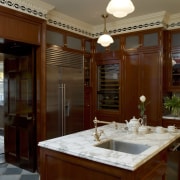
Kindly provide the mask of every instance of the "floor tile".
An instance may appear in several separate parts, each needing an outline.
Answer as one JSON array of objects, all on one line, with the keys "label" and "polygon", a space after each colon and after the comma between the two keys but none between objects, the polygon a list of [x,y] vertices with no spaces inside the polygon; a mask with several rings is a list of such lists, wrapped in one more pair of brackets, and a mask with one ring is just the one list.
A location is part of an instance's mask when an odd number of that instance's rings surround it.
[{"label": "floor tile", "polygon": [[3,173],[4,175],[7,174],[21,174],[22,170],[23,169],[17,168],[7,168],[5,172]]}]

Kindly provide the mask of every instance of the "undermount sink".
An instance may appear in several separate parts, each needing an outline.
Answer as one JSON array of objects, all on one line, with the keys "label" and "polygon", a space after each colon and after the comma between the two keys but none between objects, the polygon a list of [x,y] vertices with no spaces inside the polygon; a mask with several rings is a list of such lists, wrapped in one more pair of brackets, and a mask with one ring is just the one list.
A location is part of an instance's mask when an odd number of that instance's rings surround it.
[{"label": "undermount sink", "polygon": [[137,144],[125,142],[113,140],[109,140],[104,142],[103,142],[96,145],[95,145],[96,147],[103,148],[116,151],[123,152],[130,154],[139,154],[141,153],[150,147],[151,146],[141,144]]}]

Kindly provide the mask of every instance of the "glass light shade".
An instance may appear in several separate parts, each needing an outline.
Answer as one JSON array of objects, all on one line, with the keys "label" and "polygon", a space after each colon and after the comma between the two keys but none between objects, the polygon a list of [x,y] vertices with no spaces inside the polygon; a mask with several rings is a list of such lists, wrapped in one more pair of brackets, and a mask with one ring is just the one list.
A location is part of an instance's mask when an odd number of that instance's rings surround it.
[{"label": "glass light shade", "polygon": [[113,38],[108,34],[104,34],[102,35],[98,38],[97,43],[102,45],[103,47],[107,47],[112,43],[114,42]]},{"label": "glass light shade", "polygon": [[135,8],[132,2],[130,1],[132,0],[111,0],[108,5],[106,9],[106,10],[109,14],[113,14],[113,16],[120,18],[127,16],[128,14],[133,12],[135,9]]}]

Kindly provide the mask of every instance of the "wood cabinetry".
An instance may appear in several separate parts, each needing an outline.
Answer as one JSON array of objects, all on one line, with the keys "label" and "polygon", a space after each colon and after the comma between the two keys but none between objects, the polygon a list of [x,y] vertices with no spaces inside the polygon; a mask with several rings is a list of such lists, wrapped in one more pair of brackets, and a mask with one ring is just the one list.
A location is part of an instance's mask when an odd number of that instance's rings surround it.
[{"label": "wood cabinetry", "polygon": [[89,180],[96,178],[96,179],[113,180],[117,180],[121,179],[123,180],[127,179],[136,180],[144,180],[161,179],[165,178],[166,166],[166,154],[167,154],[166,150],[162,151],[144,164],[134,171],[124,169],[103,164],[93,161],[69,155],[55,151],[46,149],[44,148],[40,148],[40,173],[41,179],[45,180],[49,180],[70,179],[78,180],[83,178]]},{"label": "wood cabinetry", "polygon": [[138,104],[140,103],[139,97],[143,94],[146,98],[146,109],[145,113],[147,116],[147,125],[156,125],[161,124],[162,120],[161,119],[162,109],[161,111],[162,103],[162,75],[163,70],[162,53],[162,43],[161,45],[162,37],[162,29],[158,29],[153,31],[142,31],[142,34],[137,33],[126,35],[124,38],[124,43],[125,49],[123,55],[123,66],[122,70],[123,76],[123,96],[122,105],[123,103],[122,109],[123,115],[122,119],[131,119],[134,115],[140,118],[140,112],[138,108]]},{"label": "wood cabinetry", "polygon": [[22,42],[30,43],[33,44],[40,45],[41,41],[42,24],[40,23],[44,22],[45,24],[45,20],[27,15],[21,14],[19,12],[12,10],[11,10],[8,8],[0,7],[0,27],[1,25],[0,33],[0,37],[2,37],[11,40],[16,40]]},{"label": "wood cabinetry", "polygon": [[[107,118],[124,122],[125,119],[131,119],[133,116],[140,117],[140,113],[138,108],[138,104],[140,103],[139,97],[142,95],[146,96],[147,101],[145,102],[148,104],[146,108],[146,112],[148,125],[161,125],[162,121],[162,102],[163,60],[162,53],[163,47],[162,43],[163,39],[162,33],[162,29],[154,29],[156,30],[138,32],[122,35],[121,40],[121,48],[118,53],[116,51],[114,58],[111,57],[112,52],[99,53],[95,54],[95,61],[94,74],[96,74],[94,88],[98,92],[94,92],[95,99],[94,103],[95,107],[95,115],[103,119]],[[106,91],[99,90],[98,77],[100,73],[98,71],[102,65],[106,68],[105,66],[111,64],[116,64],[117,62],[119,65],[119,75],[117,79],[117,84],[119,84],[119,92],[118,103],[114,100],[116,96],[116,92],[112,92],[114,94],[112,103],[114,107],[118,105],[117,109],[109,108],[106,103],[106,109],[98,106],[100,105],[98,103],[100,99],[102,104],[102,100],[99,96]],[[108,99],[103,100],[104,102],[112,99],[105,95]]]},{"label": "wood cabinetry", "polygon": [[147,125],[156,125],[161,124],[161,109],[162,103],[161,105],[162,93],[162,62],[161,51],[158,49],[147,49],[142,51],[130,52],[126,52],[124,55],[124,62],[123,60],[124,66],[123,71],[124,77],[123,82],[123,95],[124,93],[123,100],[123,119],[130,119],[134,115],[138,117],[140,116],[140,111],[139,113],[138,105],[140,102],[139,97],[143,94],[146,98],[146,102],[147,104],[145,112],[148,118]]},{"label": "wood cabinetry", "polygon": [[35,129],[34,122],[32,118],[33,117],[13,116],[9,117],[8,122],[6,122],[5,127],[5,155],[6,161],[19,166],[28,170],[33,171],[36,169],[36,162],[35,164],[36,159],[35,134]]},{"label": "wood cabinetry", "polygon": [[92,126],[92,119],[91,115],[93,114],[91,114],[92,106],[92,94],[91,77],[91,56],[89,55],[85,55],[84,60],[84,128],[87,129],[91,128]]},{"label": "wood cabinetry", "polygon": [[173,120],[173,116],[170,120],[169,118],[167,119],[163,118],[162,121],[163,126],[167,128],[169,126],[173,126],[174,125],[178,128],[180,128],[180,120],[174,119]]},{"label": "wood cabinetry", "polygon": [[166,46],[165,63],[165,68],[164,75],[165,79],[164,82],[164,86],[167,91],[180,91],[180,30],[170,30],[172,31],[167,31],[165,32],[165,36],[167,36],[166,41]]},{"label": "wood cabinetry", "polygon": [[115,121],[119,121],[121,112],[121,107],[120,103],[121,95],[121,66],[120,55],[117,53],[106,53],[102,54],[100,53],[95,55],[95,59],[93,68],[94,76],[94,80],[93,84],[94,90],[93,89],[94,99],[94,117],[96,116],[98,119],[110,121],[112,120]]}]

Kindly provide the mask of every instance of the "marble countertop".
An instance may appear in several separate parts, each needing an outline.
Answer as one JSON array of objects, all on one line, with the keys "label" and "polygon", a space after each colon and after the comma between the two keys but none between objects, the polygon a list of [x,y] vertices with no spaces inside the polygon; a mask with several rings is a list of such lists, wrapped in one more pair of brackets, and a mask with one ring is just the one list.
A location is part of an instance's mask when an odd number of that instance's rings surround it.
[{"label": "marble countertop", "polygon": [[171,115],[165,115],[161,118],[166,119],[168,120],[169,119],[177,120],[180,120],[180,117],[176,117]]},{"label": "marble countertop", "polygon": [[180,130],[178,130],[174,133],[170,133],[165,129],[165,133],[156,133],[153,126],[149,128],[151,129],[148,134],[143,135],[139,133],[135,134],[131,132],[131,133],[126,130],[126,125],[118,122],[118,129],[115,129],[114,124],[111,124],[98,127],[98,131],[103,130],[104,132],[101,137],[101,142],[106,141],[109,139],[113,139],[125,142],[135,143],[140,144],[149,145],[150,147],[146,150],[141,153],[136,155],[134,154],[129,154],[121,152],[105,149],[94,146],[100,142],[95,141],[93,134],[95,129],[91,129],[52,139],[43,141],[38,144],[41,147],[64,153],[82,158],[87,159],[109,165],[129,170],[134,170],[136,169],[169,145],[174,141],[180,137]]}]

